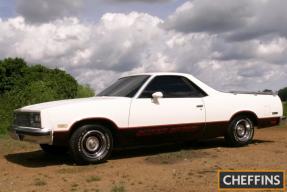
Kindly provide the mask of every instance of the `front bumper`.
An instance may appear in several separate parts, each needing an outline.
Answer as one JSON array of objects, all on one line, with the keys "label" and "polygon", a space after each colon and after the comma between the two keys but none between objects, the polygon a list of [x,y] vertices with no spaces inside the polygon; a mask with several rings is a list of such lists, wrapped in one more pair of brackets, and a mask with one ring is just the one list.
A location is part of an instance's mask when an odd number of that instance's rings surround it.
[{"label": "front bumper", "polygon": [[11,138],[16,139],[14,140],[26,141],[39,144],[52,144],[53,142],[53,135],[51,130],[36,128],[25,127],[14,125],[9,129],[9,134]]}]

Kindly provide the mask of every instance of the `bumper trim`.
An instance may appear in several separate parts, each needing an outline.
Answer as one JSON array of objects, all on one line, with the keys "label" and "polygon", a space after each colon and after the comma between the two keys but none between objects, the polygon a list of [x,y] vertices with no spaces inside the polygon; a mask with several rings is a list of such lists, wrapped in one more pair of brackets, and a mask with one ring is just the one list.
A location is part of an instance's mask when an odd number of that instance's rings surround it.
[{"label": "bumper trim", "polygon": [[10,137],[16,140],[32,142],[32,143],[43,144],[52,144],[53,142],[53,135],[51,130],[35,128],[31,128],[14,125],[10,128],[9,133]]}]

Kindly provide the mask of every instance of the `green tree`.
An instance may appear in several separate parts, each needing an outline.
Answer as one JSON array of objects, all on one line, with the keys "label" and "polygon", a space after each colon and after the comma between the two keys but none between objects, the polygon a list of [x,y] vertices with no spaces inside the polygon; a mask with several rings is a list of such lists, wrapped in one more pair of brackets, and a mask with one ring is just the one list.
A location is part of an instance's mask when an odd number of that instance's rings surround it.
[{"label": "green tree", "polygon": [[23,78],[26,70],[27,68],[27,66],[24,60],[19,58],[13,59],[9,58],[2,61],[0,59],[0,95],[6,92],[11,90],[16,86],[25,83]]},{"label": "green tree", "polygon": [[0,134],[6,132],[7,128],[11,125],[14,109],[27,105],[56,100],[76,98],[77,97],[89,97],[94,96],[94,91],[87,85],[79,85],[75,79],[64,71],[57,69],[50,69],[38,64],[39,65],[28,66],[24,60],[19,58],[11,59],[13,58],[7,58],[9,59],[0,60],[0,127]]},{"label": "green tree", "polygon": [[77,98],[91,97],[95,95],[94,91],[91,89],[89,85],[79,85],[78,87],[77,94]]},{"label": "green tree", "polygon": [[278,93],[278,94],[282,101],[286,101],[287,99],[287,87],[284,88],[279,90]]}]

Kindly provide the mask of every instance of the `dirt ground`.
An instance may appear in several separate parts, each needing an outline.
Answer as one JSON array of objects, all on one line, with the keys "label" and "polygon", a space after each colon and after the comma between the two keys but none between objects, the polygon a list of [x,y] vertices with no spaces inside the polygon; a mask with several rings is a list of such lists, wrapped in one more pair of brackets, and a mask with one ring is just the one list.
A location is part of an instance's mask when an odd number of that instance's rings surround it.
[{"label": "dirt ground", "polygon": [[167,145],[159,147],[147,148],[119,151],[115,152],[109,161],[100,165],[78,166],[74,165],[68,155],[58,156],[49,156],[44,154],[36,145],[20,142],[13,141],[6,137],[0,138],[0,192],[27,191],[43,191],[47,192],[76,191],[86,192],[91,191],[110,192],[139,191],[137,192],[158,191],[217,191],[217,170],[222,169],[275,169],[286,170],[287,166],[287,128],[274,127],[260,130],[256,130],[255,135],[254,142],[247,147],[235,148],[230,148],[225,146],[223,139],[217,139],[195,143],[187,145]]}]

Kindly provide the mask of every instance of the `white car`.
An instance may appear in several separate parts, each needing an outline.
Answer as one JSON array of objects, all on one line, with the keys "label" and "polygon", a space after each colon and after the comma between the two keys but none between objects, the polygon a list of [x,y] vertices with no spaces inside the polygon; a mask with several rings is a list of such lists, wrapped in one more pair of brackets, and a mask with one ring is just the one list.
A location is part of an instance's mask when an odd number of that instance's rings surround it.
[{"label": "white car", "polygon": [[279,125],[283,118],[283,112],[281,100],[276,94],[268,93],[253,93],[233,92],[227,93],[218,91],[208,86],[191,75],[178,73],[146,73],[121,78],[116,82],[95,97],[80,99],[74,99],[50,102],[28,106],[15,110],[14,121],[10,132],[11,138],[38,143],[46,153],[62,153],[69,149],[74,161],[79,164],[103,162],[108,158],[113,148],[146,144],[156,144],[164,142],[176,142],[196,139],[211,138],[224,136],[228,144],[235,146],[247,145],[252,141],[255,127],[261,128]]}]

